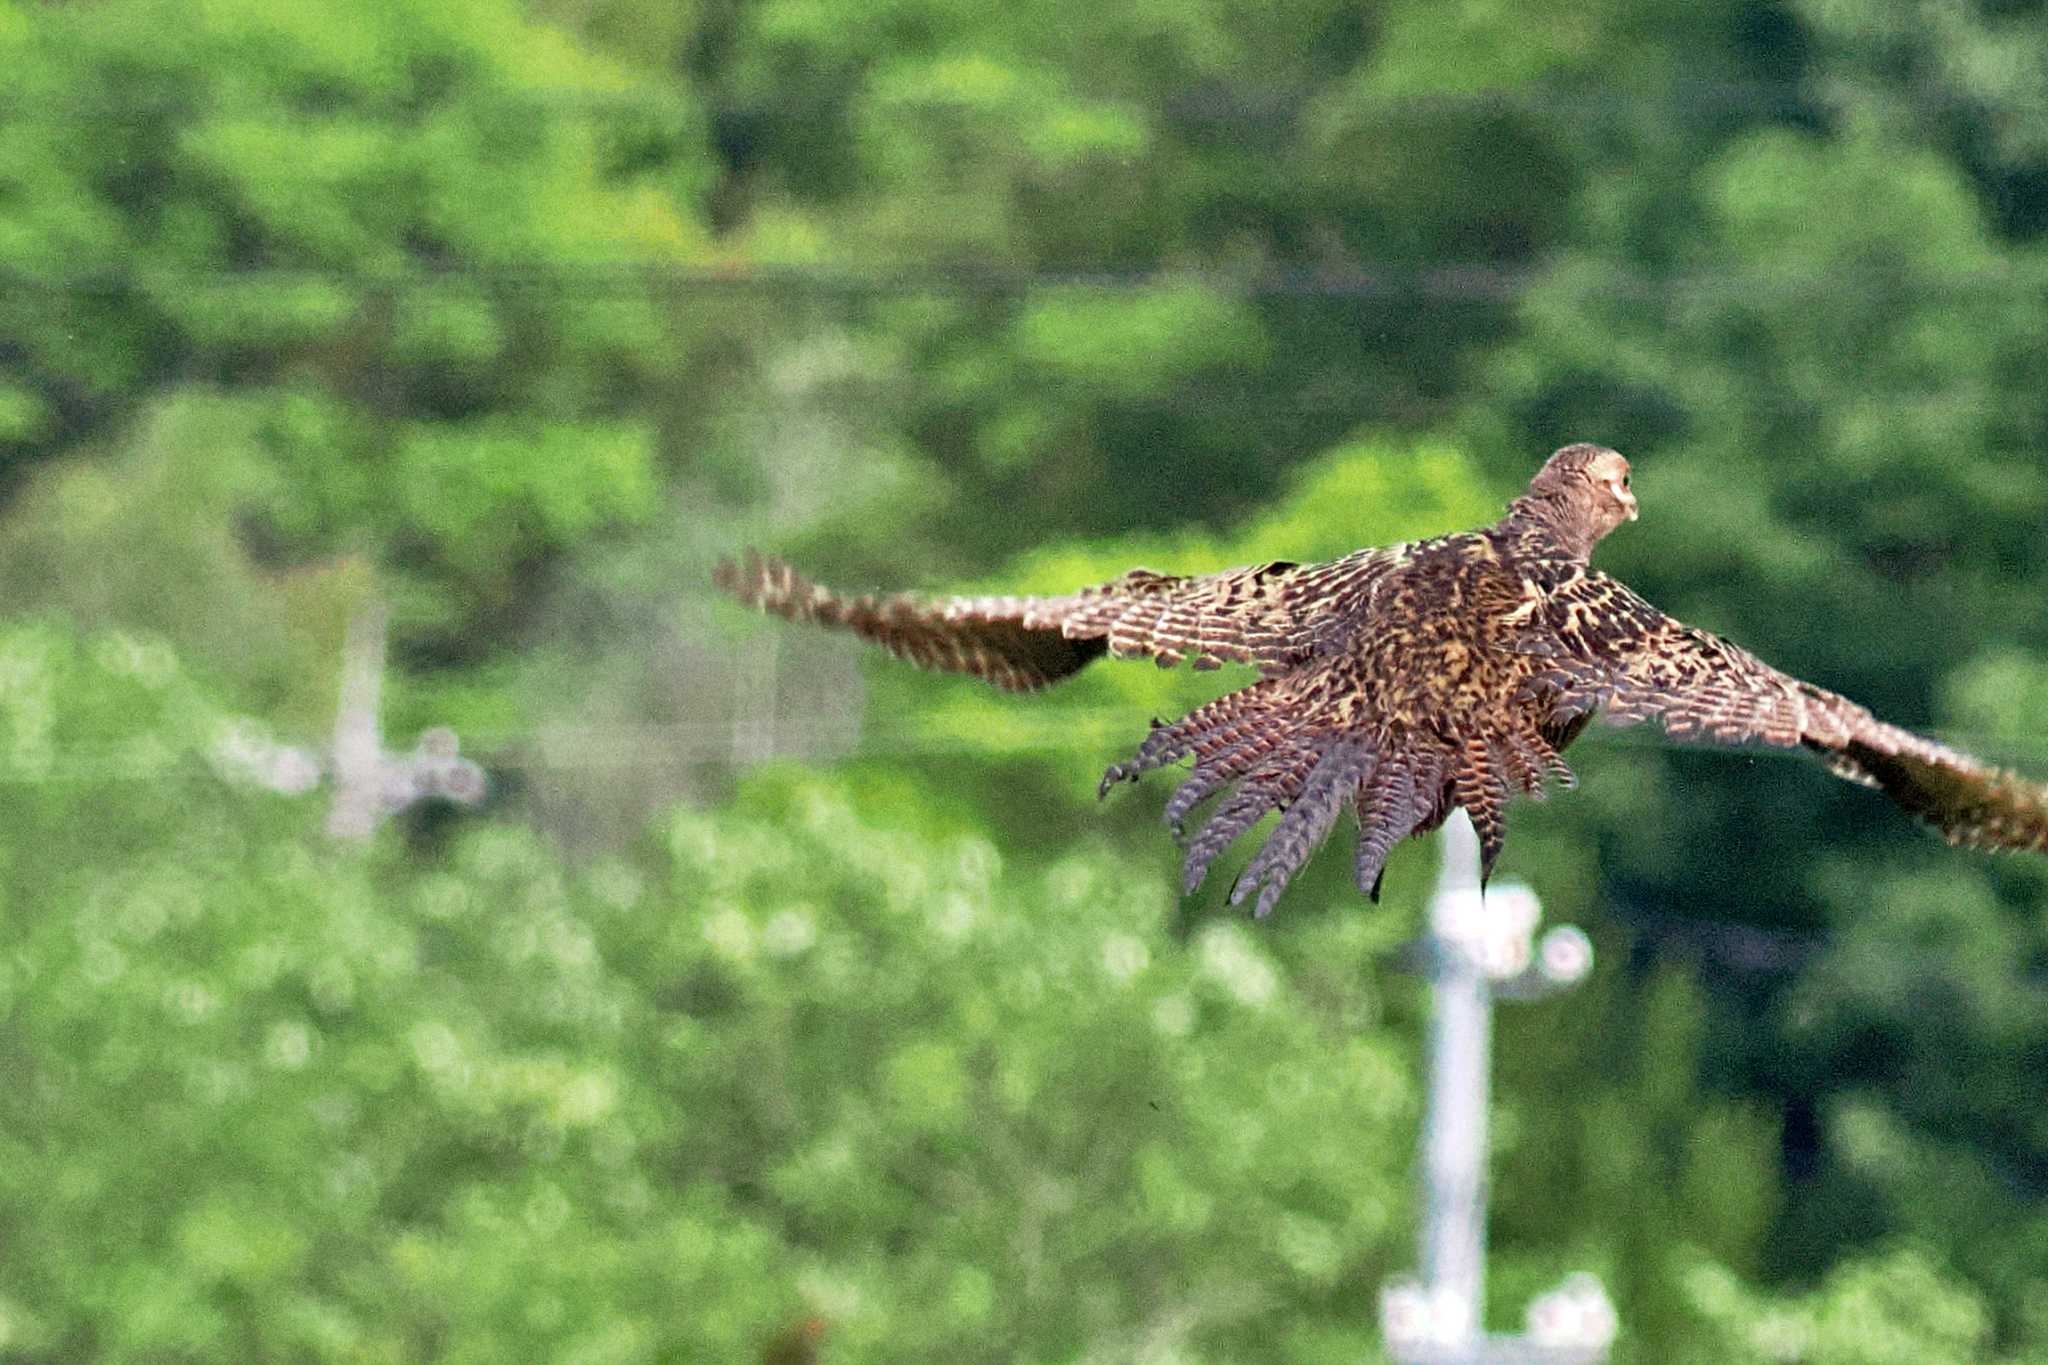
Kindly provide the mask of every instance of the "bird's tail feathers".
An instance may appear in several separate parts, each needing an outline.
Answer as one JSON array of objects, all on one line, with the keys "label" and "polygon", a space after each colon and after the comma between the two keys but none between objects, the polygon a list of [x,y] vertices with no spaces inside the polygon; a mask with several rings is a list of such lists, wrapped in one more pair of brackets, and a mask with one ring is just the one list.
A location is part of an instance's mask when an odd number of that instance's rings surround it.
[{"label": "bird's tail feathers", "polygon": [[1541,795],[1548,781],[1573,781],[1557,752],[1536,733],[1490,734],[1455,745],[1430,732],[1326,730],[1305,726],[1271,679],[1214,700],[1173,724],[1157,725],[1132,759],[1108,769],[1102,788],[1192,756],[1194,764],[1166,803],[1166,821],[1180,834],[1192,811],[1213,797],[1216,803],[1187,838],[1182,885],[1189,894],[1200,886],[1217,857],[1271,813],[1280,817],[1232,887],[1231,904],[1252,900],[1255,916],[1270,914],[1287,883],[1326,838],[1347,805],[1355,811],[1359,827],[1355,872],[1360,890],[1377,901],[1387,857],[1400,840],[1436,829],[1455,807],[1467,808],[1481,837],[1483,876],[1488,876],[1504,842],[1504,809],[1513,794]]}]

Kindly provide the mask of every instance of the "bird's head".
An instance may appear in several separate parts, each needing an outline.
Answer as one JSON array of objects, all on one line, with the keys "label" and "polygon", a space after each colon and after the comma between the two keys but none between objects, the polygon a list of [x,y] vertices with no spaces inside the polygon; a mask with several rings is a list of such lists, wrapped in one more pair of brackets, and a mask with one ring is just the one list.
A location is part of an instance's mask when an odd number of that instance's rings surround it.
[{"label": "bird's head", "polygon": [[1595,543],[1622,523],[1638,518],[1638,503],[1630,487],[1630,468],[1627,460],[1614,450],[1587,442],[1559,448],[1546,462],[1531,483],[1528,496],[1542,501],[1590,533],[1589,540]]}]

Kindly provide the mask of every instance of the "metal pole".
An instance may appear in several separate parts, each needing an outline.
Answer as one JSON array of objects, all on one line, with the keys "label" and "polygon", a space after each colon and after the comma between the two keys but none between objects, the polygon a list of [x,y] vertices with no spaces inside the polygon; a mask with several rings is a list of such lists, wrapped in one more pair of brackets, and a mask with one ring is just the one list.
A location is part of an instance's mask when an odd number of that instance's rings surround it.
[{"label": "metal pole", "polygon": [[335,787],[326,827],[332,837],[353,842],[367,841],[383,818],[422,800],[436,798],[466,806],[480,805],[488,793],[488,776],[480,765],[461,756],[459,740],[453,729],[437,725],[419,733],[412,753],[393,755],[383,749],[379,710],[386,651],[387,611],[381,603],[372,602],[350,621],[346,634],[331,753],[323,756],[305,748],[273,742],[258,723],[246,719],[228,726],[216,741],[211,757],[221,775],[286,794],[307,793],[327,775]]},{"label": "metal pole", "polygon": [[371,601],[349,623],[345,636],[333,744],[334,797],[327,828],[332,837],[355,841],[368,839],[379,819],[384,756],[379,721],[382,676],[385,665],[387,614],[381,602]]},{"label": "metal pole", "polygon": [[1617,1329],[1613,1308],[1596,1278],[1575,1274],[1528,1305],[1525,1333],[1488,1335],[1484,1330],[1484,1278],[1491,1011],[1495,998],[1533,999],[1576,983],[1591,967],[1591,947],[1583,933],[1571,926],[1556,927],[1534,943],[1541,905],[1527,886],[1500,883],[1481,894],[1477,835],[1460,810],[1443,826],[1443,865],[1419,956],[1431,981],[1432,1010],[1428,1031],[1428,1093],[1421,1137],[1422,1223],[1418,1239],[1420,1277],[1396,1279],[1381,1290],[1381,1327],[1389,1357],[1403,1365],[1601,1365]]},{"label": "metal pole", "polygon": [[1438,1331],[1451,1340],[1467,1340],[1483,1328],[1488,1087],[1491,1007],[1488,984],[1479,962],[1467,948],[1473,915],[1480,897],[1477,836],[1466,814],[1459,810],[1443,828],[1443,869],[1429,909],[1432,976],[1432,1010],[1428,1033],[1429,1092],[1422,1134],[1423,1221],[1420,1238],[1420,1269],[1432,1292]]},{"label": "metal pole", "polygon": [[349,623],[344,644],[332,759],[335,791],[327,826],[330,836],[353,842],[368,841],[383,818],[431,796],[470,806],[480,804],[487,792],[487,778],[481,766],[460,756],[457,735],[447,727],[434,727],[420,734],[412,754],[392,755],[384,750],[379,716],[382,680],[385,667],[388,612],[380,601],[372,601]]}]

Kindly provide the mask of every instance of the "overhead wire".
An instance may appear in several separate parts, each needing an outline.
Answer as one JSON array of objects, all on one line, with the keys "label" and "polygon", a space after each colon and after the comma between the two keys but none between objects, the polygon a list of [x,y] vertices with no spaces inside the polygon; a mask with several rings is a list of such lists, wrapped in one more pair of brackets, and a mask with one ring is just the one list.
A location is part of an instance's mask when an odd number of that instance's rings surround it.
[{"label": "overhead wire", "polygon": [[[1241,299],[1399,306],[1404,300],[1511,305],[1554,278],[1547,268],[1468,263],[1432,266],[1392,261],[1361,262],[1342,271],[1287,267],[1256,274],[1138,269],[1057,269],[1013,265],[829,266],[755,265],[739,268],[647,260],[633,261],[453,263],[445,267],[132,267],[67,275],[27,272],[0,261],[0,290],[84,297],[151,296],[174,290],[274,288],[286,294],[315,283],[369,294],[459,291],[545,294],[558,303],[635,299],[659,305],[665,296],[769,295],[853,306],[878,300],[949,295],[1023,300],[1043,290],[1138,294],[1188,287]],[[1118,393],[1111,405],[1126,411],[1196,417],[1257,414],[1258,420],[1367,421],[1379,416],[1365,395],[1325,386],[1248,395],[1217,384],[1213,365],[1198,376],[1148,393]],[[1604,269],[1599,279],[1570,286],[1596,296],[1647,301],[1683,296],[1712,296],[1738,303],[1764,295],[1828,297],[1855,286],[1854,277],[1813,270],[1702,270],[1656,275]],[[1980,293],[2003,300],[2023,286],[2048,290],[2048,272],[2036,280],[2021,270],[1996,268],[1884,278],[1889,294],[1915,291],[1930,299]],[[2011,394],[1977,385],[1900,384],[1879,373],[1869,381],[1891,403],[1935,403],[1955,412],[2010,411]],[[1791,416],[1817,409],[1820,403],[1796,391],[1775,389],[1744,395],[1745,405]],[[906,381],[860,375],[846,381],[864,397],[913,402],[920,390]],[[1406,398],[1409,419],[1446,410],[1446,397],[1414,392]],[[1681,398],[1655,390],[1614,395],[1617,404],[1678,402]]]},{"label": "overhead wire", "polygon": [[[822,298],[854,299],[950,293],[1002,297],[1042,290],[1140,294],[1187,287],[1254,298],[1356,300],[1420,297],[1452,301],[1511,301],[1556,278],[1546,262],[1528,265],[1473,261],[1432,264],[1392,259],[1353,261],[1344,267],[1282,266],[1243,271],[1038,266],[1002,261],[801,265],[771,263],[705,264],[650,258],[457,261],[436,265],[131,265],[49,273],[0,262],[0,281],[14,290],[94,296],[186,289],[274,288],[284,293],[322,284],[362,291],[447,291],[453,288],[545,292],[577,297],[658,297],[660,291],[805,294]],[[1603,262],[1598,280],[1573,284],[1598,295],[1649,299],[1704,292],[1746,298],[1762,287],[1783,294],[1833,295],[1867,277],[1893,294],[1920,289],[1931,298],[1978,291],[2003,299],[2020,287],[2048,288],[2048,273],[2016,265],[1929,270],[1915,274],[1877,268],[1861,271],[1792,266],[1640,272]]]},{"label": "overhead wire", "polygon": [[[365,290],[443,290],[453,287],[542,291],[581,297],[647,296],[661,291],[796,294],[851,299],[938,293],[1009,295],[1052,289],[1136,293],[1191,286],[1261,298],[1364,300],[1417,296],[1454,301],[1512,301],[1551,277],[1543,268],[1476,262],[1430,265],[1392,261],[1358,263],[1341,271],[1289,266],[1250,274],[1119,269],[1059,269],[1000,263],[894,266],[698,265],[652,260],[454,262],[442,267],[253,266],[240,268],[148,266],[49,275],[0,264],[0,282],[15,290],[91,295],[154,290],[332,285]],[[1513,90],[1386,92],[1364,98],[1387,109],[1436,110],[1503,107],[1573,111],[1663,103],[1790,110],[1811,106],[1820,96],[1800,82],[1681,80],[1635,90],[1535,87]],[[618,730],[574,753],[555,731],[495,738],[490,761],[503,766],[733,762],[735,726],[728,720]],[[1070,712],[1042,722],[1043,734],[1005,739],[861,730],[860,752],[901,754],[1054,752],[1094,746],[1097,729],[1107,741],[1123,717],[1109,712],[1083,717]],[[1693,270],[1661,275],[1604,270],[1600,290],[1647,297],[1708,290],[1743,296],[1762,286],[1827,294],[1845,287],[1842,275],[1821,270]],[[80,122],[164,115],[192,107],[188,100],[109,88],[67,105],[0,97],[4,117]],[[662,102],[659,95],[546,89],[490,93],[538,102],[562,112],[605,113]],[[2015,269],[1976,269],[1900,279],[1889,275],[1887,285],[1947,294],[1980,289],[2003,296],[2028,279]],[[1299,92],[1206,92],[1171,100],[1174,112],[1229,117],[1288,105]],[[11,765],[0,757],[0,783],[57,779],[66,765]],[[1300,411],[1341,411],[1358,406],[1350,396],[1335,393],[1289,399],[1283,406]],[[1977,735],[1951,741],[2006,752],[2023,742],[2048,752],[2037,737]],[[86,780],[123,769],[122,760],[83,757],[69,769]],[[785,741],[807,732],[786,717],[774,722],[773,735]],[[1892,392],[1894,397],[1954,397],[1952,391]],[[813,725],[808,737],[821,744],[840,731]]]},{"label": "overhead wire", "polygon": [[[454,287],[606,298],[672,293],[797,295],[852,301],[940,293],[996,297],[1051,290],[1135,293],[1193,286],[1251,298],[1353,301],[1423,298],[1449,302],[1514,302],[1551,277],[1542,267],[1368,261],[1337,271],[1291,266],[1248,275],[1147,270],[1050,269],[1004,263],[903,266],[702,266],[649,260],[458,263],[446,268],[267,267],[234,269],[147,267],[52,276],[0,267],[8,289],[84,296],[220,288],[301,288],[315,283],[361,290],[439,291]],[[1114,751],[1143,725],[1127,708],[1053,708],[1006,719],[999,735],[867,723],[863,718],[744,717],[638,725],[545,726],[529,731],[484,731],[465,736],[487,765],[504,770],[734,766],[804,748],[865,757],[1014,757]],[[1647,90],[1439,91],[1377,97],[1385,109],[1417,113],[1502,107],[1531,112],[1610,110],[1657,102],[1795,113],[1820,103],[1814,91],[1798,83],[1693,81]],[[1823,938],[1644,912],[1626,917],[1641,933],[1693,941],[1740,969],[1777,972],[1795,969],[1817,952]],[[0,756],[0,784],[187,780],[192,770],[181,755],[109,747],[55,751],[25,763]],[[1608,271],[1594,292],[1643,298],[1755,291],[1830,293],[1845,287],[1841,275],[1822,272],[1692,271],[1659,276]],[[1292,118],[1301,92],[1225,96],[1213,91],[1173,97],[1161,111],[1176,117],[1250,122]],[[5,118],[82,122],[156,116],[182,106],[106,92],[68,109],[0,99]],[[1886,281],[1942,296],[1981,290],[2001,295],[2031,281],[2008,269]],[[1944,741],[1989,754],[2048,753],[2041,736],[1937,731]],[[593,114],[649,104],[642,96],[526,92],[515,95]],[[1631,729],[1603,741],[1638,748],[1681,747],[1651,731]],[[1298,396],[1285,405],[1302,411],[1356,407],[1348,395],[1328,394],[1320,404]],[[1731,757],[1797,758],[1786,751],[1751,748]]]},{"label": "overhead wire", "polygon": [[[511,738],[509,732],[476,732],[471,737],[487,746],[480,760],[492,771],[656,769],[703,763],[740,767],[769,758],[832,758],[1064,755],[1092,748],[1115,753],[1130,736],[1129,716],[1109,708],[1068,708],[1039,717],[1031,735],[1003,744],[962,734],[935,735],[902,730],[877,747],[872,733],[857,736],[827,722],[775,724],[765,737],[777,743],[806,742],[833,753],[819,755],[760,750],[744,755],[735,734],[748,726],[698,722],[629,726],[546,727]],[[1828,932],[1799,932],[1649,909],[1623,900],[1613,906],[1614,921],[1626,932],[1701,956],[1718,968],[1747,975],[1780,976],[1802,969],[1828,947]],[[25,771],[0,762],[0,787],[23,783],[117,781],[192,781],[200,772],[187,755],[163,751],[144,761],[114,757],[111,750],[81,766],[82,752],[71,751]],[[1607,741],[1637,748],[1680,747],[1642,729],[1618,732]],[[1719,751],[1735,756],[1797,758],[1786,750]],[[323,787],[309,784],[285,795],[323,796]],[[216,762],[215,777],[235,782]]]},{"label": "overhead wire", "polygon": [[[1537,80],[1520,86],[1372,88],[1353,82],[1343,88],[1349,106],[1424,113],[1507,108],[1582,118],[1588,113],[1660,105],[1796,113],[1839,101],[1840,93],[1809,81],[1676,76],[1634,86]],[[137,83],[66,89],[56,100],[17,88],[0,96],[0,117],[75,123],[161,119],[184,112],[242,115],[260,111],[301,118],[327,113],[417,115],[417,110],[379,109],[372,93],[359,104],[340,88],[313,94],[282,89],[226,100],[201,87],[168,93]],[[536,85],[456,87],[435,108],[459,107],[464,99],[531,105],[561,115],[614,117],[623,111],[673,112],[712,117],[756,114],[771,103],[766,96],[752,99],[721,93],[708,96],[684,85],[611,88]],[[1152,104],[1167,114],[1259,123],[1293,117],[1308,97],[1336,85],[1211,83],[1162,91],[1074,90],[1074,99],[1095,103]]]},{"label": "overhead wire", "polygon": [[[1145,735],[1145,720],[1137,709],[1089,706],[1004,718],[1000,735],[972,732],[960,717],[946,717],[941,726],[871,725],[850,716],[823,718],[784,717],[536,727],[518,730],[463,730],[463,753],[496,770],[742,767],[763,761],[820,756],[851,759],[974,757],[1003,758],[1056,757],[1099,752],[1108,760]],[[32,757],[0,757],[0,785],[109,781],[181,781],[193,776],[190,748],[127,745],[63,746]],[[1723,748],[1673,741],[1651,726],[1602,730],[1596,746],[1711,754],[1728,761],[1807,761],[1799,751],[1762,746]],[[1928,729],[1929,737],[1990,759],[2048,758],[2048,736]]]}]

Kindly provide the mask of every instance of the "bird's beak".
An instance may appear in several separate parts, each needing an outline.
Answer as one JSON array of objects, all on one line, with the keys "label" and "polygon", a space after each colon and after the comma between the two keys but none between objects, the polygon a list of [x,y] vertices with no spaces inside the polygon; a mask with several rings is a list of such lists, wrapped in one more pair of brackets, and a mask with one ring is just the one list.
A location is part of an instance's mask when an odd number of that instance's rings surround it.
[{"label": "bird's beak", "polygon": [[1633,522],[1638,519],[1639,509],[1636,497],[1629,489],[1617,489],[1619,499],[1625,510],[1626,520]]}]

